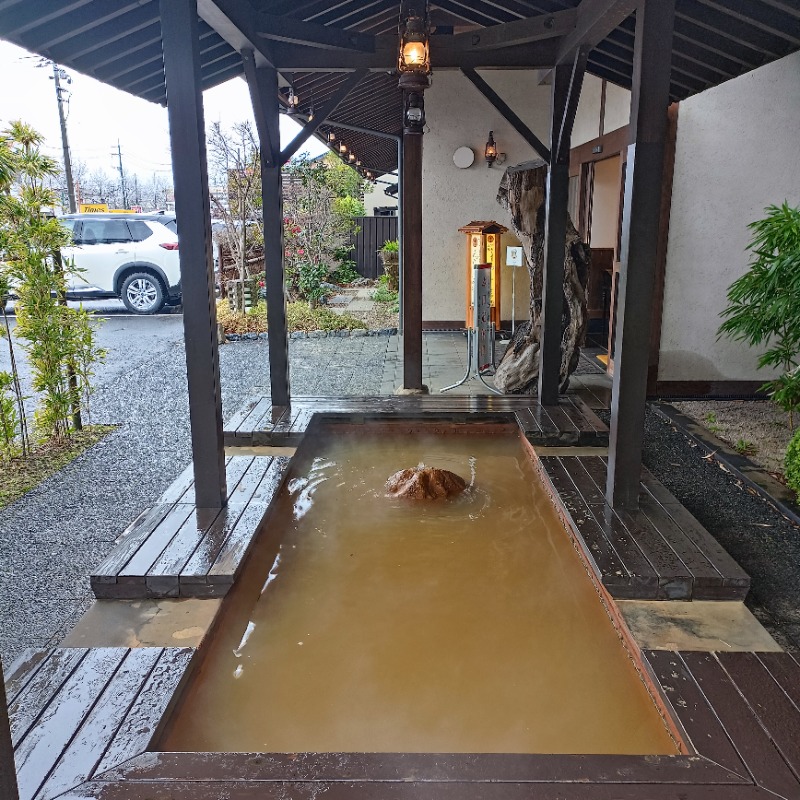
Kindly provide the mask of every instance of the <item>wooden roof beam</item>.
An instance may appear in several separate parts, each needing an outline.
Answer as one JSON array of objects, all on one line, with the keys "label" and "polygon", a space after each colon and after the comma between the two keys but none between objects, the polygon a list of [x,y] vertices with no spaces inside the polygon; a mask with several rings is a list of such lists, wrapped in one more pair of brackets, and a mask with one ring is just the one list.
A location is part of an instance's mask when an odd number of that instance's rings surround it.
[{"label": "wooden roof beam", "polygon": [[506,47],[525,44],[546,39],[568,35],[574,31],[577,17],[576,11],[571,9],[551,14],[547,14],[491,26],[487,28],[458,34],[453,37],[454,44],[464,50],[481,50]]},{"label": "wooden roof beam", "polygon": [[488,84],[483,78],[476,73],[474,69],[462,68],[462,73],[501,115],[544,160],[545,162],[550,163],[551,155],[550,151],[529,128]]},{"label": "wooden roof beam", "polygon": [[221,22],[225,28],[232,26],[255,46],[255,39],[262,39],[314,48],[338,50],[346,52],[372,52],[374,48],[374,41],[371,35],[318,24],[305,22],[291,18],[257,11],[247,0],[200,0],[198,7],[201,17],[224,35],[214,22]]},{"label": "wooden roof beam", "polygon": [[[496,49],[474,50],[470,44],[455,45],[454,36],[433,36],[431,43],[431,58],[434,69],[485,68],[550,68],[555,62],[559,42],[557,38],[548,39]],[[275,67],[284,72],[332,72],[366,68],[375,71],[391,70],[395,67],[397,56],[397,36],[393,35],[375,36],[375,51],[370,53],[325,50],[276,42],[271,43]]]},{"label": "wooden roof beam", "polygon": [[573,62],[580,47],[585,47],[591,50],[604,39],[635,11],[639,0],[583,0],[577,8],[577,19],[573,32],[565,36],[558,54],[557,63]]}]

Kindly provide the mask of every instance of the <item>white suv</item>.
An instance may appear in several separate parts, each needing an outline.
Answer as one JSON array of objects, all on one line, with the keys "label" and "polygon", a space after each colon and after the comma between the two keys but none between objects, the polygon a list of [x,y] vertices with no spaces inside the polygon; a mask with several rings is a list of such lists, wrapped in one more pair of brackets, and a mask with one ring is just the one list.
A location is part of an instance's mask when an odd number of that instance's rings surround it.
[{"label": "white suv", "polygon": [[67,298],[74,299],[119,297],[130,312],[137,314],[153,314],[161,310],[166,303],[175,304],[180,303],[180,271],[179,267],[177,227],[174,215],[158,214],[108,214],[91,213],[66,215],[59,221],[72,232],[73,244],[62,248],[62,256],[67,263],[73,261],[78,273],[69,279]]}]

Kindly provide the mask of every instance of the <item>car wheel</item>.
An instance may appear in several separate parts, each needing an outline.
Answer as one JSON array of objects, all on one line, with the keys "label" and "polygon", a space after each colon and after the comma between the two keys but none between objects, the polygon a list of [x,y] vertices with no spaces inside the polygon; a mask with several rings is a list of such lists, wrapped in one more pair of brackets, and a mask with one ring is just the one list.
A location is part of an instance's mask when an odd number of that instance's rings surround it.
[{"label": "car wheel", "polygon": [[154,314],[161,310],[166,302],[165,293],[160,281],[150,273],[132,273],[127,277],[122,285],[121,298],[127,309],[133,314]]}]

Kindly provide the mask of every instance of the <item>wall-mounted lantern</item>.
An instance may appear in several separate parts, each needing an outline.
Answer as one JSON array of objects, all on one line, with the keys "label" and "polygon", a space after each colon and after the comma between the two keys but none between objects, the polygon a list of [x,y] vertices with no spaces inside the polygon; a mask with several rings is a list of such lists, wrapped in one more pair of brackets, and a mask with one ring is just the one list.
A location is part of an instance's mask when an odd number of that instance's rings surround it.
[{"label": "wall-mounted lantern", "polygon": [[488,167],[492,167],[498,156],[497,146],[493,137],[493,131],[490,131],[488,140],[485,147],[485,157]]}]

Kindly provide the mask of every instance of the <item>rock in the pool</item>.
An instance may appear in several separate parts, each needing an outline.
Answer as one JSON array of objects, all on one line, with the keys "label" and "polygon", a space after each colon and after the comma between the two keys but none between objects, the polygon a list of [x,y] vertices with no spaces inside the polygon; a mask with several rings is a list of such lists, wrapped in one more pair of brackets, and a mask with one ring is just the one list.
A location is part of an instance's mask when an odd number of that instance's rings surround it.
[{"label": "rock in the pool", "polygon": [[415,500],[435,500],[453,497],[461,493],[467,486],[466,482],[458,475],[450,471],[431,467],[420,467],[401,470],[390,477],[387,481],[386,486],[388,496],[397,497],[402,497]]}]

